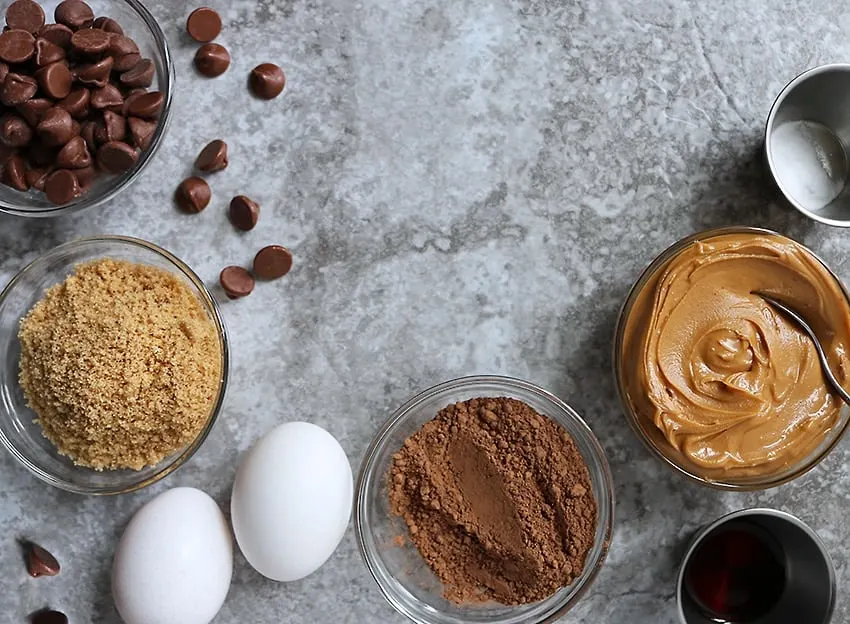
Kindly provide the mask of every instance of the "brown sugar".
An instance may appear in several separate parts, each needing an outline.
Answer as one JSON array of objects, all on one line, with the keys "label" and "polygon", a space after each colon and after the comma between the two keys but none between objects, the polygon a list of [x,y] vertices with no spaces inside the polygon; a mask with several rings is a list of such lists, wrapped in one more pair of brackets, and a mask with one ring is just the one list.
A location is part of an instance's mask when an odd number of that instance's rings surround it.
[{"label": "brown sugar", "polygon": [[586,464],[568,433],[557,422],[543,416],[523,402],[507,397],[469,400],[446,407],[407,440],[394,456],[389,475],[391,512],[403,518],[410,532],[408,537],[443,584],[445,598],[456,603],[494,601],[511,606],[543,600],[581,575],[587,554],[593,544],[597,520],[597,508]]},{"label": "brown sugar", "polygon": [[194,440],[205,424],[219,388],[222,362],[218,332],[196,296],[180,278],[158,267],[109,259],[103,259],[78,265],[70,277],[50,289],[21,322],[19,332],[21,351],[19,380],[30,408],[35,411],[45,436],[77,464],[99,470],[128,468],[137,470],[155,463]]}]

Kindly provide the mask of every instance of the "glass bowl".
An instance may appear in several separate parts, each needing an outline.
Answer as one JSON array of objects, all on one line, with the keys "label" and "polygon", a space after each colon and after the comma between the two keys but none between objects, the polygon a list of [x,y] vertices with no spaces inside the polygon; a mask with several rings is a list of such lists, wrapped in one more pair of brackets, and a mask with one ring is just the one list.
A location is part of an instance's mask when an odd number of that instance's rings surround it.
[{"label": "glass bowl", "polygon": [[[642,273],[630,291],[621,309],[617,323],[614,342],[613,363],[614,375],[618,393],[629,424],[639,438],[652,453],[672,469],[701,484],[720,489],[746,491],[756,491],[784,484],[800,476],[818,464],[837,444],[850,421],[850,408],[845,405],[842,409],[838,423],[810,453],[798,462],[769,474],[754,476],[730,476],[723,478],[707,473],[689,461],[667,441],[663,434],[650,419],[641,415],[629,391],[627,382],[629,355],[634,347],[626,338],[626,329],[638,320],[632,318],[632,309],[647,287],[653,284],[671,259],[681,251],[695,242],[726,234],[754,234],[788,238],[778,233],[767,229],[749,227],[725,227],[703,231],[681,239],[662,252]],[[850,304],[850,296],[841,281],[817,255],[801,244],[797,243],[806,249],[834,278]]]},{"label": "glass bowl", "polygon": [[[99,205],[110,200],[136,180],[159,149],[170,120],[173,87],[175,78],[173,63],[165,35],[153,16],[139,0],[86,0],[97,16],[108,16],[118,21],[127,35],[136,41],[144,58],[151,58],[156,68],[156,75],[150,90],[159,90],[164,96],[162,108],[155,132],[147,149],[141,152],[137,161],[131,169],[120,175],[99,174],[86,193],[70,203],[58,206],[48,201],[43,192],[34,190],[21,192],[0,183],[0,212],[12,215],[31,217],[52,217],[76,212]],[[60,0],[46,0],[40,2],[45,14],[47,23],[52,23],[54,10]],[[0,15],[5,14],[5,9],[11,2],[7,0],[0,5]]]},{"label": "glass bowl", "polygon": [[[416,395],[395,411],[370,444],[359,474],[355,502],[355,533],[362,556],[385,598],[399,612],[418,624],[537,624],[554,621],[572,608],[589,587],[599,572],[609,549],[613,527],[614,500],[612,478],[604,451],[587,425],[575,411],[555,396],[526,381],[499,376],[475,376],[445,382]],[[437,415],[438,411],[450,404],[479,397],[511,397],[522,401],[562,425],[573,438],[587,465],[598,509],[597,526],[593,545],[587,556],[582,574],[568,587],[562,588],[546,600],[527,605],[507,606],[491,603],[480,605],[456,605],[443,598],[442,585],[413,545],[396,545],[397,535],[407,535],[408,529],[401,519],[392,515],[389,506],[386,478],[393,455],[403,444],[404,440]]]},{"label": "glass bowl", "polygon": [[[14,277],[0,294],[0,392],[0,441],[24,467],[40,479],[60,489],[83,494],[108,495],[134,491],[160,480],[184,464],[199,448],[213,427],[223,403],[229,368],[229,351],[225,328],[216,304],[201,280],[188,266],[168,252],[148,242],[132,238],[113,236],[100,236],[82,239],[59,246],[35,260]],[[222,369],[218,391],[209,413],[206,424],[192,443],[167,457],[157,464],[138,471],[128,470],[97,471],[76,465],[68,458],[60,455],[52,443],[43,436],[40,425],[34,422],[36,415],[27,405],[18,381],[20,346],[17,336],[20,321],[42,297],[46,289],[65,280],[76,264],[104,257],[125,260],[155,266],[166,270],[182,280],[196,296],[214,324],[219,337]]]}]

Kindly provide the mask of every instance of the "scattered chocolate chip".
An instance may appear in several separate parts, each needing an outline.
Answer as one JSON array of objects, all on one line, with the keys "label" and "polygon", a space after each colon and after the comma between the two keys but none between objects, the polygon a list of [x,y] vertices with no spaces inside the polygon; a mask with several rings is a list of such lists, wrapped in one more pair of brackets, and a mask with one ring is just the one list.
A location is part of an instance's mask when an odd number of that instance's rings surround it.
[{"label": "scattered chocolate chip", "polygon": [[133,142],[136,146],[143,150],[147,149],[153,137],[156,127],[156,123],[135,117],[129,117],[127,121]]},{"label": "scattered chocolate chip", "polygon": [[91,92],[90,104],[92,108],[100,110],[115,107],[123,107],[124,99],[119,88],[112,84],[107,84],[102,87],[96,89]]},{"label": "scattered chocolate chip", "polygon": [[64,25],[74,30],[91,27],[94,19],[94,15],[91,7],[81,0],[64,0],[57,5],[54,14],[54,18],[56,22]]},{"label": "scattered chocolate chip", "polygon": [[204,43],[212,41],[220,34],[222,26],[222,21],[220,15],[213,9],[206,7],[201,7],[193,11],[187,18],[186,29],[191,38],[199,42]]},{"label": "scattered chocolate chip", "polygon": [[128,104],[127,109],[128,116],[132,116],[146,118],[157,118],[160,114],[163,103],[163,96],[161,92],[157,91],[141,94]]},{"label": "scattered chocolate chip", "polygon": [[194,63],[198,72],[204,76],[212,78],[221,75],[228,69],[231,59],[228,50],[219,44],[211,43],[207,43],[198,48],[194,58]]},{"label": "scattered chocolate chip", "polygon": [[91,166],[80,169],[74,170],[74,173],[82,190],[84,191],[90,187],[94,180],[97,174],[97,172],[94,166]]},{"label": "scattered chocolate chip", "polygon": [[35,52],[35,40],[30,32],[23,30],[9,30],[0,34],[0,59],[8,63],[23,63],[32,57]]},{"label": "scattered chocolate chip", "polygon": [[24,160],[20,155],[16,154],[9,158],[4,167],[0,178],[4,184],[20,191],[26,191],[29,187],[26,178],[26,165]]},{"label": "scattered chocolate chip", "polygon": [[80,136],[84,139],[89,150],[93,153],[96,151],[98,144],[95,135],[97,128],[97,122],[89,120],[82,123],[81,125]]},{"label": "scattered chocolate chip", "polygon": [[127,123],[125,117],[107,110],[103,112],[104,141],[101,142],[123,141],[126,135],[127,129]]},{"label": "scattered chocolate chip", "polygon": [[55,557],[48,551],[42,547],[33,543],[29,543],[27,549],[28,571],[31,577],[48,576],[56,576],[60,571],[60,565]]},{"label": "scattered chocolate chip", "polygon": [[250,231],[255,227],[258,221],[260,209],[259,205],[251,199],[243,195],[233,197],[229,206],[229,215],[231,223],[238,229],[245,231]]},{"label": "scattered chocolate chip", "polygon": [[283,90],[285,86],[285,75],[281,68],[276,65],[269,63],[264,63],[254,68],[250,75],[249,82],[251,90],[257,98],[266,99],[272,99],[278,96]]},{"label": "scattered chocolate chip", "polygon": [[17,0],[9,5],[5,14],[6,23],[10,29],[15,29],[24,30],[33,34],[39,31],[45,22],[45,15],[41,6],[32,0]]},{"label": "scattered chocolate chip", "polygon": [[34,78],[25,75],[9,72],[6,77],[0,89],[0,102],[7,106],[16,106],[30,100],[36,93],[38,89],[38,83]]},{"label": "scattered chocolate chip", "polygon": [[153,82],[155,74],[155,67],[153,62],[149,59],[142,59],[131,69],[121,74],[119,79],[122,85],[126,87],[149,87]]},{"label": "scattered chocolate chip", "polygon": [[62,60],[66,58],[66,53],[64,49],[44,38],[38,38],[36,41],[35,56],[35,62],[38,67],[43,67]]},{"label": "scattered chocolate chip", "polygon": [[221,140],[213,140],[202,149],[197,158],[195,164],[198,169],[203,172],[214,172],[222,170],[226,168],[228,164],[228,151],[227,144]]},{"label": "scattered chocolate chip", "polygon": [[105,172],[115,174],[119,174],[128,170],[135,164],[138,159],[138,153],[132,146],[120,141],[110,141],[101,146],[97,152],[97,162],[99,167]]},{"label": "scattered chocolate chip", "polygon": [[73,80],[73,76],[65,63],[60,61],[51,64],[38,70],[36,77],[43,92],[49,97],[56,99],[62,99],[68,96],[71,91]]},{"label": "scattered chocolate chip", "polygon": [[60,146],[65,144],[74,136],[73,121],[68,111],[58,106],[54,106],[47,110],[44,114],[36,129],[42,141],[49,146]]},{"label": "scattered chocolate chip", "polygon": [[75,136],[63,146],[57,155],[55,163],[57,167],[67,169],[79,169],[87,167],[91,165],[93,161],[84,139],[80,136]]},{"label": "scattered chocolate chip", "polygon": [[0,119],[0,142],[7,146],[18,148],[27,145],[33,137],[33,133],[32,129],[22,117],[14,114],[5,114]]},{"label": "scattered chocolate chip", "polygon": [[119,72],[125,72],[130,70],[138,64],[142,59],[141,55],[137,53],[130,53],[114,57],[113,71]]},{"label": "scattered chocolate chip", "polygon": [[64,613],[53,610],[42,610],[36,613],[35,613],[30,616],[30,624],[68,624],[68,618]]},{"label": "scattered chocolate chip", "polygon": [[93,23],[93,27],[107,32],[122,35],[124,34],[123,29],[118,22],[111,18],[102,16],[95,19]]},{"label": "scattered chocolate chip", "polygon": [[82,193],[78,180],[72,171],[65,169],[60,169],[50,174],[45,181],[44,190],[45,194],[50,202],[57,205],[63,205],[69,203],[80,196]]},{"label": "scattered chocolate chip", "polygon": [[269,280],[278,278],[287,274],[292,267],[293,259],[291,252],[284,247],[277,245],[272,245],[261,249],[255,257],[253,264],[253,271],[256,276],[260,278]]},{"label": "scattered chocolate chip", "polygon": [[233,299],[241,298],[250,295],[255,286],[255,279],[246,269],[236,266],[229,266],[221,271],[219,280],[221,286],[228,298]]},{"label": "scattered chocolate chip", "polygon": [[112,36],[103,30],[92,28],[84,28],[74,32],[70,42],[73,50],[82,55],[91,56],[96,56],[106,51],[111,42]]},{"label": "scattered chocolate chip", "polygon": [[43,192],[46,179],[53,170],[53,167],[36,168],[32,167],[28,167],[25,173],[25,178],[29,187]]},{"label": "scattered chocolate chip", "polygon": [[113,57],[107,56],[97,62],[80,66],[76,68],[76,77],[79,82],[90,86],[103,87],[108,83],[109,78],[114,62]]},{"label": "scattered chocolate chip", "polygon": [[80,87],[71,91],[68,96],[61,100],[57,105],[67,110],[72,117],[79,119],[87,117],[89,113],[89,103],[94,101],[88,88]]},{"label": "scattered chocolate chip", "polygon": [[211,198],[211,191],[209,186],[206,181],[201,178],[192,176],[182,181],[175,192],[175,200],[180,208],[189,213],[198,213],[205,209],[209,203]]},{"label": "scattered chocolate chip", "polygon": [[28,124],[34,128],[38,125],[45,111],[54,106],[50,100],[43,98],[33,98],[18,105],[16,109],[21,116],[26,120]]},{"label": "scattered chocolate chip", "polygon": [[135,41],[128,37],[123,35],[114,35],[111,39],[106,52],[109,56],[118,57],[130,54],[139,54],[140,51]]},{"label": "scattered chocolate chip", "polygon": [[70,28],[62,24],[47,24],[40,29],[38,36],[51,42],[65,50],[70,49],[70,43],[73,32]]}]

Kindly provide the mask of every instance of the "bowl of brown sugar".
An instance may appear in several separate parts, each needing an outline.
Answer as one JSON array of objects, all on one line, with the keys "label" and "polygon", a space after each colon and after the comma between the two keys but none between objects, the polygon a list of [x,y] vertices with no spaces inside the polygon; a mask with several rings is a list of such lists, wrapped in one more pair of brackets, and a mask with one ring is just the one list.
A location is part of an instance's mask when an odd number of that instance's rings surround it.
[{"label": "bowl of brown sugar", "polygon": [[144,240],[114,236],[98,236],[60,245],[29,264],[0,293],[0,429],[0,441],[25,468],[47,483],[68,491],[99,495],[126,493],[150,485],[177,469],[195,453],[211,430],[223,402],[228,373],[228,346],[225,329],[214,299],[191,269],[172,254]]},{"label": "bowl of brown sugar", "polygon": [[362,556],[387,601],[400,613],[419,624],[539,624],[556,620],[573,607],[595,579],[607,554],[612,534],[614,505],[612,478],[602,447],[580,416],[560,399],[529,382],[506,377],[476,376],[446,382],[416,395],[395,411],[370,444],[359,474],[355,504],[355,531]]}]

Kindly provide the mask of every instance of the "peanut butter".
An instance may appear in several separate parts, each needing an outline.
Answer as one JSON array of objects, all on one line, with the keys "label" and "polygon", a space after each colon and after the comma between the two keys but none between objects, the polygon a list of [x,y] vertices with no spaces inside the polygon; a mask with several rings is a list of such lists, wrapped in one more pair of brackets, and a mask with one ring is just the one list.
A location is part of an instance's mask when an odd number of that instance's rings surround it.
[{"label": "peanut butter", "polygon": [[625,327],[623,348],[625,381],[628,397],[656,444],[670,444],[707,479],[757,477],[777,473],[806,457],[841,423],[842,400],[828,387],[811,340],[791,321],[772,308],[754,292],[766,292],[803,313],[825,347],[831,366],[842,383],[847,381],[850,343],[850,308],[840,284],[817,258],[795,241],[776,235],[749,233],[722,234],[689,244],[653,274],[637,297]]}]

